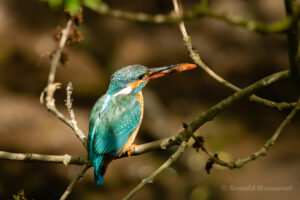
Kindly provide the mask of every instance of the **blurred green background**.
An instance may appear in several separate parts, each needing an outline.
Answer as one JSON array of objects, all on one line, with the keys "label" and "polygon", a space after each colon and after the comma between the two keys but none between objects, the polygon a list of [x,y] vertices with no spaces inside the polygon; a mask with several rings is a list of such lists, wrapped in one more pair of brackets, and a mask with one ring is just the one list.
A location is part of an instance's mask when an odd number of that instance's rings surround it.
[{"label": "blurred green background", "polygon": [[[49,55],[57,45],[53,38],[53,34],[57,26],[64,26],[67,21],[62,9],[54,10],[50,9],[47,3],[34,0],[0,0],[0,151],[31,153],[84,155],[86,151],[70,129],[39,104],[39,95],[46,85],[49,68]],[[67,46],[68,60],[65,66],[58,68],[56,81],[61,82],[64,88],[70,80],[75,88],[73,94],[75,114],[80,127],[87,134],[88,128],[89,113],[96,99],[104,94],[108,86],[110,75],[119,68],[132,64],[140,64],[150,67],[154,67],[191,61],[183,44],[181,35],[176,25],[158,25],[144,24],[103,17],[87,9],[83,9],[84,22],[79,28],[86,40],[78,44]],[[267,156],[234,171],[215,166],[209,175],[205,171],[206,155],[189,148],[177,163],[163,172],[154,183],[147,186],[135,195],[133,199],[170,199],[207,200],[298,199],[300,195],[299,115],[285,130]],[[187,22],[186,25],[194,43],[205,62],[226,79],[239,86],[244,87],[272,73],[288,68],[287,44],[285,35],[261,35],[249,32],[212,19],[204,18]],[[194,70],[155,80],[149,83],[144,90],[145,106],[145,116],[136,143],[140,144],[175,134],[182,126],[182,122],[190,122],[200,113],[230,95],[232,91],[219,84],[198,68]],[[215,120],[204,125],[196,134],[204,136],[207,148],[220,154],[221,159],[229,160],[245,156],[257,150],[271,135],[289,111],[279,111],[244,100],[219,115]],[[36,200],[59,199],[71,180],[80,170],[79,166],[65,166],[61,164],[28,163],[0,160],[0,199],[12,199],[12,195],[23,189],[27,198]],[[107,171],[103,187],[98,187],[93,180],[93,170],[89,169],[82,180],[71,194],[69,199],[79,200],[110,199],[121,199],[137,184],[162,164],[175,149],[171,148],[165,151],[156,151],[136,157],[122,159],[112,162]],[[213,0],[211,5],[213,10],[267,22],[277,21],[285,16],[283,0]],[[111,0],[106,2],[113,8],[136,12],[145,12],[150,14],[167,13],[172,10],[171,1],[159,0]],[[292,82],[288,80],[275,84],[258,94],[264,97],[278,101],[296,101],[296,89]],[[231,191],[225,187],[236,186],[260,185],[267,186],[292,186],[291,191]],[[65,89],[56,92],[56,105],[66,114],[66,109],[64,105]],[[184,2],[185,9],[190,9],[199,1],[189,0]]]}]

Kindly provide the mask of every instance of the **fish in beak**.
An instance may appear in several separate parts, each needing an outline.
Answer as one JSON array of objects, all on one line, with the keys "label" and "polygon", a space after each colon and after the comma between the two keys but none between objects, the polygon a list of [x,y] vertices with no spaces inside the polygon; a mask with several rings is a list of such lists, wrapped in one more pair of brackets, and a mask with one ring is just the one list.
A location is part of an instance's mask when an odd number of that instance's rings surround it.
[{"label": "fish in beak", "polygon": [[167,75],[178,72],[178,73],[184,71],[193,69],[198,66],[196,64],[182,63],[184,64],[179,64],[167,66],[162,67],[154,68],[149,69],[149,70],[146,75],[145,78],[146,81],[157,78],[162,77],[166,75]]}]

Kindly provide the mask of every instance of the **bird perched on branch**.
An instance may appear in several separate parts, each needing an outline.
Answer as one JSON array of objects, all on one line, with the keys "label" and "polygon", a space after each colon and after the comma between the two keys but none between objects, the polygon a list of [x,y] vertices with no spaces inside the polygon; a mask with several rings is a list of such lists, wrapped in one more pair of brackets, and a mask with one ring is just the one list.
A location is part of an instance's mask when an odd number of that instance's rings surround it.
[{"label": "bird perched on branch", "polygon": [[161,77],[174,72],[179,72],[192,69],[197,66],[194,64],[178,64],[169,66],[148,69],[147,67],[140,65],[130,65],[119,70],[112,75],[110,84],[108,90],[105,95],[98,99],[93,108],[90,117],[88,141],[87,146],[89,159],[91,160],[94,167],[94,175],[96,183],[99,185],[103,184],[104,175],[108,164],[116,157],[127,152],[128,156],[130,156],[132,150],[135,145],[132,145],[137,134],[142,121],[144,109],[144,102],[142,92],[142,88],[147,84],[149,80]]}]

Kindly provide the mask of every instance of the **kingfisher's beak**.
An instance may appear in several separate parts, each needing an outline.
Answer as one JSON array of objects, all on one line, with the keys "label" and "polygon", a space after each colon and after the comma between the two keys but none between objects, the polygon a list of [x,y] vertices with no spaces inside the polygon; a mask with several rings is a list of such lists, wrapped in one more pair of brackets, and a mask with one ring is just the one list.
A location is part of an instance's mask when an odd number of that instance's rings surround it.
[{"label": "kingfisher's beak", "polygon": [[163,76],[177,72],[179,72],[177,73],[187,70],[195,69],[194,68],[198,66],[194,64],[184,63],[183,64],[179,64],[167,66],[155,68],[152,68],[148,71],[146,80],[154,79],[156,78],[163,77]]}]

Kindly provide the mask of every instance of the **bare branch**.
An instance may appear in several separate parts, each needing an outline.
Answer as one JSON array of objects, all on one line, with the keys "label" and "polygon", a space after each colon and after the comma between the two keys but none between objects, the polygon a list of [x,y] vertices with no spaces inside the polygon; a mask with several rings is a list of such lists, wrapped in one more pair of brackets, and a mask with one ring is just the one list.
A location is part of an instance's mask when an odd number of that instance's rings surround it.
[{"label": "bare branch", "polygon": [[14,153],[2,151],[0,151],[0,160],[10,160],[15,161],[34,162],[41,162],[54,163],[58,163],[68,165],[73,164],[78,165],[82,165],[88,163],[88,159],[87,156],[72,156],[67,154],[63,155],[45,155],[41,154],[25,153]]},{"label": "bare branch", "polygon": [[211,18],[222,21],[234,26],[246,29],[246,30],[258,33],[265,34],[273,34],[284,33],[288,31],[291,26],[292,22],[292,18],[291,17],[287,17],[279,21],[273,23],[267,24],[260,22],[252,20],[247,20],[242,18],[242,17],[234,15],[232,16],[224,14],[219,14],[214,12],[209,9],[204,9],[200,8],[198,12],[197,10],[190,14],[190,17],[193,18],[198,15],[199,12],[201,13],[202,11],[203,15],[203,16]]},{"label": "bare branch", "polygon": [[[177,0],[172,0],[172,1],[174,8],[175,15],[180,16],[184,15],[183,14],[183,12],[182,7],[180,10]],[[188,36],[185,26],[183,21],[180,21],[178,24],[180,30],[184,38],[187,38]]]},{"label": "bare branch", "polygon": [[215,156],[214,155],[216,154],[211,153],[203,146],[199,148],[208,155],[210,159],[212,159],[215,163],[228,168],[233,169],[240,168],[251,161],[253,161],[262,156],[265,156],[270,147],[275,143],[277,139],[280,135],[285,127],[290,123],[292,119],[300,108],[300,97],[297,104],[297,105],[289,114],[279,126],[273,134],[257,152],[255,152],[248,156],[231,162],[226,162],[222,160]]},{"label": "bare branch", "polygon": [[239,159],[234,162],[234,167],[235,165],[238,169],[239,168],[243,166],[247,163],[256,159],[261,156],[265,156],[269,148],[275,143],[277,139],[280,135],[285,127],[290,123],[292,119],[300,108],[300,100],[299,98],[297,106],[293,109],[285,119],[276,130],[274,133],[258,151],[249,156],[242,159]]},{"label": "bare branch", "polygon": [[144,13],[136,13],[118,10],[111,9],[108,5],[104,3],[96,4],[91,4],[85,1],[84,2],[84,6],[103,16],[107,17],[111,17],[143,23],[160,24],[175,24],[185,20],[189,20],[207,17],[214,19],[219,20],[234,26],[246,29],[246,30],[264,34],[270,34],[285,33],[290,27],[292,23],[292,20],[289,16],[277,22],[272,23],[268,24],[263,23],[252,20],[246,20],[238,16],[232,16],[221,14],[216,13],[209,9],[208,5],[202,4],[196,5],[192,11],[187,12],[183,15],[171,15],[173,13],[152,15]]},{"label": "bare branch", "polygon": [[[46,93],[46,106],[48,110],[49,111],[56,115],[56,116],[73,130],[75,134],[80,140],[84,146],[85,148],[86,144],[86,138],[84,134],[81,129],[79,129],[73,113],[70,120],[61,113],[56,107],[55,103],[54,94],[56,90],[61,88],[61,84],[59,83],[54,83],[55,78],[56,70],[59,64],[60,59],[62,54],[62,51],[68,39],[72,24],[72,19],[69,19],[65,28],[62,30],[58,49],[55,50],[52,57],[50,65],[50,70],[48,78],[48,84],[44,90],[42,91],[40,99],[40,100],[43,105],[45,93]],[[71,111],[73,112],[72,108],[70,107]],[[70,109],[69,111],[69,112],[71,116]],[[68,97],[68,93],[67,91],[67,95]]]},{"label": "bare branch", "polygon": [[82,178],[85,173],[89,168],[92,165],[85,164],[82,168],[80,172],[73,180],[67,188],[64,193],[61,197],[60,200],[64,200],[67,199],[68,196],[71,192],[80,179]]},{"label": "bare branch", "polygon": [[[57,50],[55,51],[53,56],[51,60],[49,76],[48,77],[48,85],[50,85],[54,83],[55,78],[56,70],[58,66],[60,58],[61,58],[61,54],[62,50],[64,47],[68,38],[69,33],[71,29],[72,23],[72,19],[69,19],[66,26],[62,31],[61,33],[61,37],[59,42],[59,46]],[[51,94],[53,95],[53,93]],[[53,98],[53,96],[51,97]]]},{"label": "bare branch", "polygon": [[154,179],[165,169],[169,167],[172,163],[177,161],[182,153],[184,152],[187,146],[187,141],[183,141],[180,146],[175,153],[171,156],[170,156],[168,160],[155,171],[148,177],[142,180],[140,184],[135,187],[130,193],[123,198],[123,200],[127,200],[131,199],[133,195],[145,186],[150,183],[153,183]]},{"label": "bare branch", "polygon": [[[242,90],[238,87],[234,85],[217,74],[206,65],[202,60],[197,52],[196,48],[193,45],[190,37],[189,37],[187,32],[183,21],[182,21],[178,23],[178,25],[180,30],[183,38],[184,43],[186,46],[189,52],[189,54],[193,61],[197,64],[209,75],[217,81],[225,86],[230,88],[235,91],[239,91]],[[283,102],[279,103],[264,99],[255,95],[250,96],[250,100],[263,104],[270,107],[274,107],[280,110],[286,108],[294,107],[296,104],[296,102],[289,103]],[[177,0],[172,0],[174,7],[174,11],[178,17],[182,15],[182,10],[179,6]]]}]

